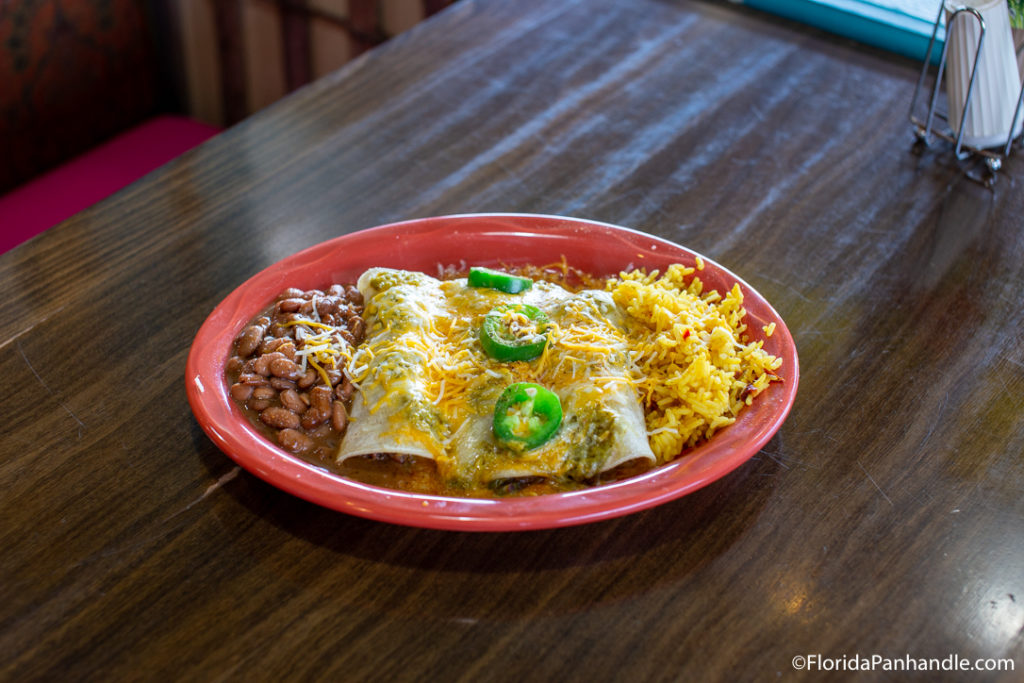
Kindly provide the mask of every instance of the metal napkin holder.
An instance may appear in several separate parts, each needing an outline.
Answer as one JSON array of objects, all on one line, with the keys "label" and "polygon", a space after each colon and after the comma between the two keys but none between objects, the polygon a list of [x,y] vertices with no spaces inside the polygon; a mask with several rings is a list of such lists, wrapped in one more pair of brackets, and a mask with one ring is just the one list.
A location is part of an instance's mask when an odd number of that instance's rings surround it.
[{"label": "metal napkin holder", "polygon": [[[945,10],[945,0],[940,5],[910,109],[910,120],[915,126],[915,149],[930,146],[933,135],[953,145],[956,158],[961,161],[974,157],[984,162],[985,172],[981,175],[968,171],[968,176],[989,187],[993,184],[1005,158],[1009,156],[1013,148],[1014,138],[1013,132],[1021,115],[1021,104],[1024,100],[1024,82],[1017,101],[1016,108],[1005,145],[999,148],[978,148],[965,144],[963,140],[968,108],[975,90],[978,68],[986,30],[985,20],[977,9],[964,6],[955,10],[946,25],[950,27],[960,14],[969,14],[978,22],[980,31],[967,93],[961,113],[959,129],[955,132],[949,127],[949,117],[938,106],[947,58],[948,40],[943,43],[926,117],[923,121],[915,115],[918,99],[928,75],[934,47]],[[936,118],[948,123],[945,129],[940,130],[933,127]]]}]

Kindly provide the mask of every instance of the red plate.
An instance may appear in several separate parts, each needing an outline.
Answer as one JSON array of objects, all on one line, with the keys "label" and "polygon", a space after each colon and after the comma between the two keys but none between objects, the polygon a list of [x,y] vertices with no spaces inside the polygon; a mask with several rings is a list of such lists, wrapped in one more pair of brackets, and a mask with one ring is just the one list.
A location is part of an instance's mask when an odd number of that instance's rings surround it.
[{"label": "red plate", "polygon": [[[336,282],[352,284],[367,267],[382,266],[437,273],[439,264],[495,265],[558,262],[564,254],[570,264],[595,275],[611,275],[631,266],[663,269],[671,263],[695,264],[696,252],[647,234],[594,221],[543,215],[489,214],[434,217],[382,226],[338,237],[285,258],[246,281],[217,306],[201,327],[190,350],[186,372],[187,395],[198,422],[218,447],[245,469],[281,489],[322,506],[358,516],[404,525],[455,530],[504,531],[559,527],[586,523],[632,513],[681,497],[729,473],[757,453],[780,428],[796,397],[799,372],[795,344],[782,319],[760,294],[725,268],[702,256],[706,268],[700,275],[706,287],[725,291],[738,281],[743,289],[749,336],[764,340],[766,351],[784,360],[778,373],[784,381],[774,383],[743,411],[736,422],[681,458],[636,477],[587,490],[528,498],[472,499],[415,494],[372,486],[331,473],[282,450],[254,429],[229,395],[223,372],[233,340],[250,321],[287,287],[322,288]],[[764,339],[762,328],[773,321],[777,325],[772,336]]]}]

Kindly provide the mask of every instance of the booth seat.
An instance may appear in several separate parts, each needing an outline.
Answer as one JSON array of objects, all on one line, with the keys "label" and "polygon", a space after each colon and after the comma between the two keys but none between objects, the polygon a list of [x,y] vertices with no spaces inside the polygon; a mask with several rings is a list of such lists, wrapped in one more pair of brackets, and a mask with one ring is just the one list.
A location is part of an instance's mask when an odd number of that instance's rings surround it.
[{"label": "booth seat", "polygon": [[19,186],[0,197],[0,254],[5,252],[110,195],[218,133],[218,128],[181,116],[160,114],[120,134],[108,141]]}]

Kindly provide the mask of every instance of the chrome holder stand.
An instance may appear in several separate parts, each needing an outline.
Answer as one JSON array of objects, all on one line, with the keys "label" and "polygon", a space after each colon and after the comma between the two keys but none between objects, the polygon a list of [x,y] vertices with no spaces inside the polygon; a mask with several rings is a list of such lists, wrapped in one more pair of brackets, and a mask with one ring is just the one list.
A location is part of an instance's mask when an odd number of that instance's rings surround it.
[{"label": "chrome holder stand", "polygon": [[[960,14],[971,15],[979,24],[980,32],[966,98],[961,112],[959,129],[955,132],[950,129],[948,114],[939,108],[939,98],[947,57],[948,40],[943,44],[925,118],[921,119],[916,114],[918,98],[928,76],[933,51],[944,13],[945,2],[940,0],[938,13],[910,108],[910,121],[915,127],[915,148],[930,147],[933,135],[953,145],[955,157],[961,162],[973,157],[984,162],[985,171],[981,176],[969,169],[966,174],[972,179],[989,187],[994,183],[1004,160],[1012,152],[1014,140],[1013,132],[1021,115],[1021,104],[1024,100],[1024,82],[1022,84],[1008,138],[1004,146],[1000,148],[983,149],[964,144],[963,140],[967,109],[974,94],[980,54],[985,39],[986,25],[979,11],[970,7],[960,7],[951,16],[946,26],[951,26]],[[946,122],[946,126],[940,129],[933,127],[936,119]]]}]

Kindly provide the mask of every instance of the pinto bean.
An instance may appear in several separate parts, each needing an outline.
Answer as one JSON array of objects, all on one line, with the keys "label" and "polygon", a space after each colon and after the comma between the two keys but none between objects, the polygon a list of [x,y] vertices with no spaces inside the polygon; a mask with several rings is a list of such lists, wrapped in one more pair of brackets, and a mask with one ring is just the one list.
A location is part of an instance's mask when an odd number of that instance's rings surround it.
[{"label": "pinto bean", "polygon": [[309,450],[314,444],[313,440],[308,436],[293,428],[284,428],[278,434],[278,441],[281,446],[290,452],[298,454]]},{"label": "pinto bean", "polygon": [[289,299],[284,299],[278,302],[277,309],[282,312],[297,312],[305,300],[298,298],[287,298]]},{"label": "pinto bean", "polygon": [[258,375],[268,376],[272,374],[271,365],[275,360],[283,360],[287,361],[287,358],[282,354],[276,351],[272,351],[274,352],[266,353],[258,358],[254,364],[253,369]]},{"label": "pinto bean", "polygon": [[230,392],[233,398],[238,401],[243,403],[248,400],[254,391],[254,387],[251,385],[239,382],[232,385],[230,389]]},{"label": "pinto bean", "polygon": [[312,429],[331,418],[331,390],[322,386],[318,386],[313,388],[310,394],[310,407],[303,413],[301,423],[305,429]]},{"label": "pinto bean", "polygon": [[288,389],[296,390],[296,383],[293,381],[277,377],[270,377],[269,382],[270,386],[280,391]]},{"label": "pinto bean", "polygon": [[302,414],[300,423],[303,428],[307,430],[312,430],[324,423],[331,417],[331,412],[324,412],[316,409],[311,406]]},{"label": "pinto bean", "polygon": [[290,341],[286,341],[277,348],[276,351],[283,354],[287,359],[294,361],[296,356],[296,348],[294,344]]},{"label": "pinto bean", "polygon": [[316,305],[317,314],[322,318],[337,313],[343,301],[338,297],[329,295],[317,300]]},{"label": "pinto bean", "polygon": [[348,402],[354,394],[355,388],[354,384],[350,381],[348,377],[345,377],[343,381],[336,386],[335,392],[337,397],[343,401]]},{"label": "pinto bean", "polygon": [[307,432],[307,434],[315,439],[323,440],[334,436],[332,428],[329,422],[325,422],[319,426]]},{"label": "pinto bean", "polygon": [[365,321],[361,318],[356,318],[351,324],[351,332],[354,342],[353,340],[354,345],[361,344],[365,336]]},{"label": "pinto bean", "polygon": [[348,418],[347,411],[342,401],[334,401],[332,405],[331,426],[338,432],[342,434],[345,432],[348,422]]},{"label": "pinto bean", "polygon": [[269,369],[274,376],[295,381],[301,378],[304,373],[295,362],[283,356],[270,360]]},{"label": "pinto bean", "polygon": [[321,317],[321,321],[326,324],[336,327],[341,327],[343,319],[338,313],[330,313]]},{"label": "pinto bean", "polygon": [[261,356],[258,357],[253,365],[253,372],[261,376],[265,377],[270,375],[269,363],[272,359],[272,353],[268,353],[264,352]]},{"label": "pinto bean", "polygon": [[255,388],[252,395],[256,400],[268,400],[277,397],[277,391],[269,386],[260,386]]},{"label": "pinto bean", "polygon": [[279,399],[284,407],[297,414],[301,413],[306,410],[306,405],[301,399],[298,393],[293,389],[286,389],[281,392]]},{"label": "pinto bean", "polygon": [[277,438],[282,447],[294,453],[306,452],[337,440],[337,434],[346,432],[349,419],[348,409],[357,388],[338,368],[325,368],[327,382],[321,383],[321,373],[312,367],[304,370],[298,365],[296,326],[291,322],[312,317],[337,328],[349,344],[358,345],[366,337],[366,324],[361,317],[365,301],[357,288],[335,283],[326,290],[312,289],[303,291],[293,288],[283,291],[268,312],[252,321],[236,340],[236,353],[229,361],[229,377],[238,379],[231,387],[231,396],[259,415],[259,420],[277,431]]},{"label": "pinto bean", "polygon": [[298,388],[307,389],[315,384],[319,376],[315,369],[311,368],[307,368],[304,375],[297,381]]},{"label": "pinto bean", "polygon": [[267,378],[261,375],[254,373],[246,373],[244,372],[239,375],[238,380],[241,383],[256,386],[262,386],[267,384]]},{"label": "pinto bean", "polygon": [[260,354],[265,354],[273,352],[282,344],[288,340],[275,337],[270,338],[266,338],[262,343],[259,350]]},{"label": "pinto bean", "polygon": [[354,286],[348,286],[345,290],[346,298],[352,303],[361,306],[364,302],[362,293]]},{"label": "pinto bean", "polygon": [[310,393],[311,407],[326,413],[330,411],[332,397],[331,396],[331,390],[326,387],[318,386],[312,389]]},{"label": "pinto bean", "polygon": [[225,371],[230,374],[238,373],[244,368],[244,361],[237,356],[232,356],[226,364]]},{"label": "pinto bean", "polygon": [[237,340],[236,348],[239,355],[244,358],[251,356],[259,346],[266,332],[266,326],[262,326],[254,324],[246,328]]},{"label": "pinto bean", "polygon": [[278,406],[265,408],[260,414],[260,419],[269,426],[279,429],[284,429],[289,428],[293,429],[298,428],[300,424],[300,420],[299,416],[286,408]]}]

